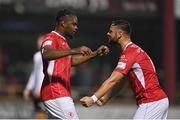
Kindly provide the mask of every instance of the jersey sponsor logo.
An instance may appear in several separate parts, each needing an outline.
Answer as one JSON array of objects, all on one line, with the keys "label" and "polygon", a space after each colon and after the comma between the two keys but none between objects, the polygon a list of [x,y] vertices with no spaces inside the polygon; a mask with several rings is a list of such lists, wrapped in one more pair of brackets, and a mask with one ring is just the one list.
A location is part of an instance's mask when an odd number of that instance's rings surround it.
[{"label": "jersey sponsor logo", "polygon": [[52,45],[52,41],[48,40],[43,43],[43,47],[48,45]]},{"label": "jersey sponsor logo", "polygon": [[126,65],[126,63],[122,62],[118,62],[117,68],[121,69],[121,70],[125,69]]}]

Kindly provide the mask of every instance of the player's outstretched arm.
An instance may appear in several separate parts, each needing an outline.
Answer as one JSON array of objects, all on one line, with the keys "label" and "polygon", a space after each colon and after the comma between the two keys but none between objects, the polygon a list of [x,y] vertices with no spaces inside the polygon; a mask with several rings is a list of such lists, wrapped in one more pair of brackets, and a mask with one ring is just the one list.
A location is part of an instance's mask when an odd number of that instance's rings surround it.
[{"label": "player's outstretched arm", "polygon": [[81,54],[73,55],[72,58],[72,66],[78,65],[83,63],[97,56],[97,52],[95,51],[93,52],[89,55],[85,55]]},{"label": "player's outstretched arm", "polygon": [[122,79],[121,82],[120,82],[117,84],[103,96],[99,99],[98,99],[96,103],[98,106],[102,106],[106,104],[110,99],[118,94],[119,93],[116,91],[120,91],[123,87],[126,82],[126,80]]},{"label": "player's outstretched arm", "polygon": [[47,61],[56,59],[64,57],[70,55],[75,55],[80,54],[85,56],[88,55],[92,54],[92,53],[91,49],[85,46],[83,46],[81,47],[72,49],[64,50],[59,50],[51,48],[43,48],[42,51],[42,56],[44,60],[48,60]]},{"label": "player's outstretched arm", "polygon": [[90,53],[91,54],[85,54],[87,55],[81,54],[73,55],[72,58],[72,64],[73,66],[81,64],[97,56],[102,56],[108,54],[109,50],[110,49],[106,46],[102,45],[95,51]]},{"label": "player's outstretched arm", "polygon": [[88,96],[84,97],[81,99],[80,100],[81,104],[86,107],[89,107],[93,105],[93,103],[95,103],[98,99],[102,97],[111,90],[112,90],[113,87],[117,85],[124,76],[122,73],[117,72],[113,72],[112,74],[101,86],[95,93],[93,96],[89,97]]}]

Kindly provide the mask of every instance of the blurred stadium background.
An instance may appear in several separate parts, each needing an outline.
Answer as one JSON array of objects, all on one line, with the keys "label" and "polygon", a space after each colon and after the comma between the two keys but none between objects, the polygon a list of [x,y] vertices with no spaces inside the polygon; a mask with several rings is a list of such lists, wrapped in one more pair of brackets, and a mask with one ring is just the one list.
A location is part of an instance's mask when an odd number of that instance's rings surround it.
[{"label": "blurred stadium background", "polygon": [[[130,21],[133,29],[132,38],[133,42],[141,46],[150,56],[153,60],[160,80],[160,84],[167,93],[170,99],[170,109],[168,118],[180,118],[180,65],[178,61],[180,61],[179,51],[180,51],[179,41],[180,37],[180,0],[0,0],[0,118],[32,118],[33,108],[31,102],[23,101],[22,94],[32,69],[32,59],[33,55],[37,50],[36,41],[38,36],[54,30],[54,20],[57,10],[64,8],[69,8],[75,11],[78,16],[79,24],[78,26],[79,30],[74,39],[69,41],[72,48],[82,45],[86,45],[95,50],[100,44],[107,44],[106,34],[111,22],[114,18],[121,18]],[[110,46],[111,53],[105,57],[93,59],[89,62],[72,69],[72,93],[80,118],[94,118],[98,119],[105,118],[111,119],[120,118],[132,118],[134,112],[136,108],[136,104],[131,91],[127,84],[110,103],[101,108],[94,106],[88,109],[82,107],[79,103],[80,98],[85,95],[91,95],[96,89],[110,74],[116,65],[119,54],[119,48]]]}]

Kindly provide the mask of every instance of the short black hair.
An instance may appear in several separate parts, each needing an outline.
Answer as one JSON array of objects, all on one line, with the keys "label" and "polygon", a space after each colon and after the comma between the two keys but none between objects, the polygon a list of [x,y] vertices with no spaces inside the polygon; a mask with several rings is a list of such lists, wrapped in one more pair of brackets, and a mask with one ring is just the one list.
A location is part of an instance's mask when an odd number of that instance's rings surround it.
[{"label": "short black hair", "polygon": [[57,25],[58,25],[60,21],[61,21],[63,17],[73,15],[71,16],[76,16],[75,13],[67,9],[61,9],[63,10],[59,10],[56,17],[56,21],[55,21]]},{"label": "short black hair", "polygon": [[131,34],[131,30],[132,32],[130,24],[128,21],[124,20],[114,20],[113,22],[112,20],[112,25],[115,26],[117,26],[122,30],[128,35],[130,36]]}]

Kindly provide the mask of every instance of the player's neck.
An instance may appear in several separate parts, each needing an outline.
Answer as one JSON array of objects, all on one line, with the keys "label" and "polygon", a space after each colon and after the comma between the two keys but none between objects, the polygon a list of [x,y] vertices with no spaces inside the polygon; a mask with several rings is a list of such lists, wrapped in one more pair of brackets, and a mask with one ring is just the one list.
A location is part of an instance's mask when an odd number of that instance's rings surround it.
[{"label": "player's neck", "polygon": [[55,31],[64,37],[65,37],[64,31],[61,29],[57,29],[56,27]]},{"label": "player's neck", "polygon": [[126,38],[122,40],[120,44],[123,51],[131,41],[129,38]]}]

